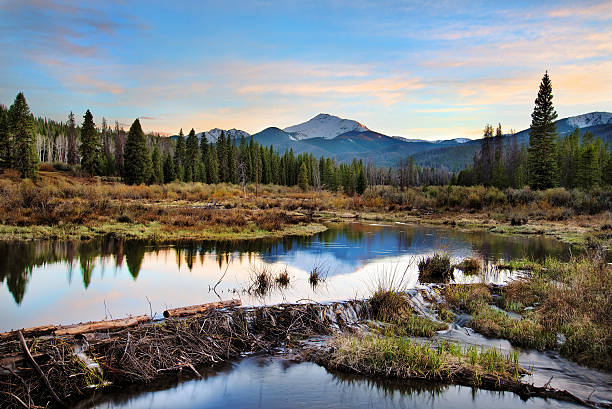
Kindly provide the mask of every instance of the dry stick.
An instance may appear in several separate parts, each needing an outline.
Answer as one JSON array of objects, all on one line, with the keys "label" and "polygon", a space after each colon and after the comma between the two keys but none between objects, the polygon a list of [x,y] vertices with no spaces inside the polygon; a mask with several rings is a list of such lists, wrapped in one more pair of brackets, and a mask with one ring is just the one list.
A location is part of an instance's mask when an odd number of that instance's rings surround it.
[{"label": "dry stick", "polygon": [[5,392],[3,391],[1,392],[12,397],[16,400],[26,408],[30,409],[30,405],[28,405],[24,402],[17,396],[12,393],[8,392]]},{"label": "dry stick", "polygon": [[226,268],[224,272],[218,281],[214,286],[212,289],[214,293],[218,296],[220,300],[222,299],[220,295],[217,293],[216,289],[217,287],[221,282],[224,278],[227,273],[229,266],[230,263],[233,259],[233,254],[232,257],[228,263],[226,263]]},{"label": "dry stick", "polygon": [[26,392],[27,392],[28,400],[30,406],[34,406],[31,397],[30,392],[30,388],[26,383],[24,379],[12,369],[9,367],[0,365],[0,369],[1,368],[8,371],[14,376],[20,380],[23,385]]},{"label": "dry stick", "polygon": [[53,389],[48,379],[38,365],[32,356],[25,340],[21,331],[18,331],[18,335],[22,346],[30,362],[36,370],[54,399],[61,407],[66,407],[65,403],[58,397],[56,393]]}]

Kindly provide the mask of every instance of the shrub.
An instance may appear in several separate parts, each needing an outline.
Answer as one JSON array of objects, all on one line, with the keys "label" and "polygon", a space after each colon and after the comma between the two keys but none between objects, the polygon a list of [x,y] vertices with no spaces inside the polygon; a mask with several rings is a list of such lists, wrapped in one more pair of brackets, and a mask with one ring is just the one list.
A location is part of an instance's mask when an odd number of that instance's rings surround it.
[{"label": "shrub", "polygon": [[554,206],[560,207],[567,206],[571,206],[571,193],[563,188],[555,188],[544,191],[544,196],[549,203]]},{"label": "shrub", "polygon": [[528,219],[527,216],[523,214],[513,213],[510,217],[510,225],[513,226],[521,226],[527,223]]}]

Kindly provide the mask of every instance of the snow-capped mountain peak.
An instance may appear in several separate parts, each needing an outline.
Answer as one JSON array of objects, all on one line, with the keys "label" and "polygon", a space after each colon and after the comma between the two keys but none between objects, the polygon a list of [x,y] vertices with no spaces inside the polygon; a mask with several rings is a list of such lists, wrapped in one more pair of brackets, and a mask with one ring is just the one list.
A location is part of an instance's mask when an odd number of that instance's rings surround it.
[{"label": "snow-capped mountain peak", "polygon": [[352,131],[362,132],[370,130],[366,126],[356,121],[342,118],[332,115],[322,113],[303,123],[285,128],[284,131],[288,133],[297,140],[319,137],[326,139],[332,139],[339,135]]},{"label": "snow-capped mountain peak", "polygon": [[591,112],[589,113],[575,116],[567,118],[570,126],[577,128],[582,128],[591,126],[600,125],[612,124],[612,113],[608,112]]},{"label": "snow-capped mountain peak", "polygon": [[[228,130],[223,130],[219,128],[214,128],[210,130],[205,132],[204,133],[206,137],[209,142],[216,142],[222,131],[225,132],[225,136],[228,137],[228,136],[235,140],[240,140],[241,137],[244,136],[244,138],[249,138],[250,134],[244,131],[233,128]],[[197,134],[198,139],[202,138],[201,137],[202,133]]]}]

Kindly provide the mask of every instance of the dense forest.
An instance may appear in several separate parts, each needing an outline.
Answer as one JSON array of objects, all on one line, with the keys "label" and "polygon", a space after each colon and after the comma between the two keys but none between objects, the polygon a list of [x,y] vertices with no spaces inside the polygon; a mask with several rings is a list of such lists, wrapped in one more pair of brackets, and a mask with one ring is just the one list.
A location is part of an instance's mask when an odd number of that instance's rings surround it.
[{"label": "dense forest", "polygon": [[36,177],[37,163],[53,163],[56,168],[90,175],[120,178],[128,184],[163,184],[175,181],[213,183],[296,185],[307,191],[309,187],[362,194],[368,185],[391,185],[400,187],[455,184],[468,186],[477,185],[520,188],[528,185],[534,189],[545,189],[558,186],[583,189],[612,184],[612,152],[609,146],[588,132],[582,136],[578,129],[568,136],[558,137],[554,122],[557,117],[552,101],[552,87],[549,75],[544,74],[532,116],[529,146],[519,145],[515,137],[503,134],[501,124],[495,130],[490,124],[485,127],[480,149],[475,155],[471,166],[457,173],[447,171],[444,167],[437,168],[416,166],[412,157],[402,160],[394,167],[379,167],[373,162],[366,164],[355,159],[350,163],[339,163],[333,158],[317,158],[310,154],[295,155],[292,150],[278,152],[271,146],[263,146],[252,138],[236,140],[222,133],[216,141],[208,141],[203,132],[199,139],[193,128],[186,137],[181,129],[176,139],[144,133],[139,120],[135,120],[127,133],[116,121],[111,127],[103,117],[100,126],[96,126],[92,113],[87,110],[80,125],[71,111],[65,123],[37,117],[31,114],[23,93],[19,93],[10,108],[0,105],[0,167],[17,169],[23,177]]}]

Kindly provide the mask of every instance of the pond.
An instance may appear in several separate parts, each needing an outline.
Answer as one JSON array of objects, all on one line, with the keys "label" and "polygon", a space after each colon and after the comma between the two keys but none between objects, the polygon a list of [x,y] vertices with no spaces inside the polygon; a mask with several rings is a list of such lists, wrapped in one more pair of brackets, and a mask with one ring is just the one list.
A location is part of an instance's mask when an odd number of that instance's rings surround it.
[{"label": "pond", "polygon": [[363,377],[332,372],[312,363],[297,363],[273,357],[249,357],[225,369],[205,374],[204,378],[157,386],[157,390],[131,390],[126,392],[105,394],[88,402],[84,402],[78,407],[99,409],[114,408],[174,408],[179,409],[232,408],[236,409],[245,408],[302,408],[307,409],[330,408],[438,408],[472,409],[497,407],[510,409],[519,408],[573,408],[578,406],[565,402],[535,398],[523,401],[516,394],[481,390],[463,386],[413,382],[369,379]]},{"label": "pond", "polygon": [[[548,255],[569,256],[569,246],[542,236],[511,237],[483,232],[469,233],[450,229],[403,224],[381,225],[352,223],[332,226],[328,230],[310,237],[287,237],[282,239],[229,242],[193,242],[159,246],[144,242],[107,239],[71,242],[62,241],[0,242],[0,308],[3,312],[0,322],[0,331],[46,324],[62,324],[153,313],[159,316],[164,309],[239,297],[245,305],[273,304],[281,302],[341,300],[367,297],[379,276],[392,272],[405,273],[409,285],[418,285],[417,260],[436,251],[446,251],[454,261],[470,256],[478,256],[486,267],[479,276],[465,276],[457,271],[455,280],[461,282],[503,282],[510,273],[493,268],[494,262],[521,257],[542,258]],[[265,270],[275,277],[286,270],[291,281],[287,287],[256,295],[250,290],[254,272]],[[309,274],[314,268],[325,278],[314,288],[309,281]]]}]

